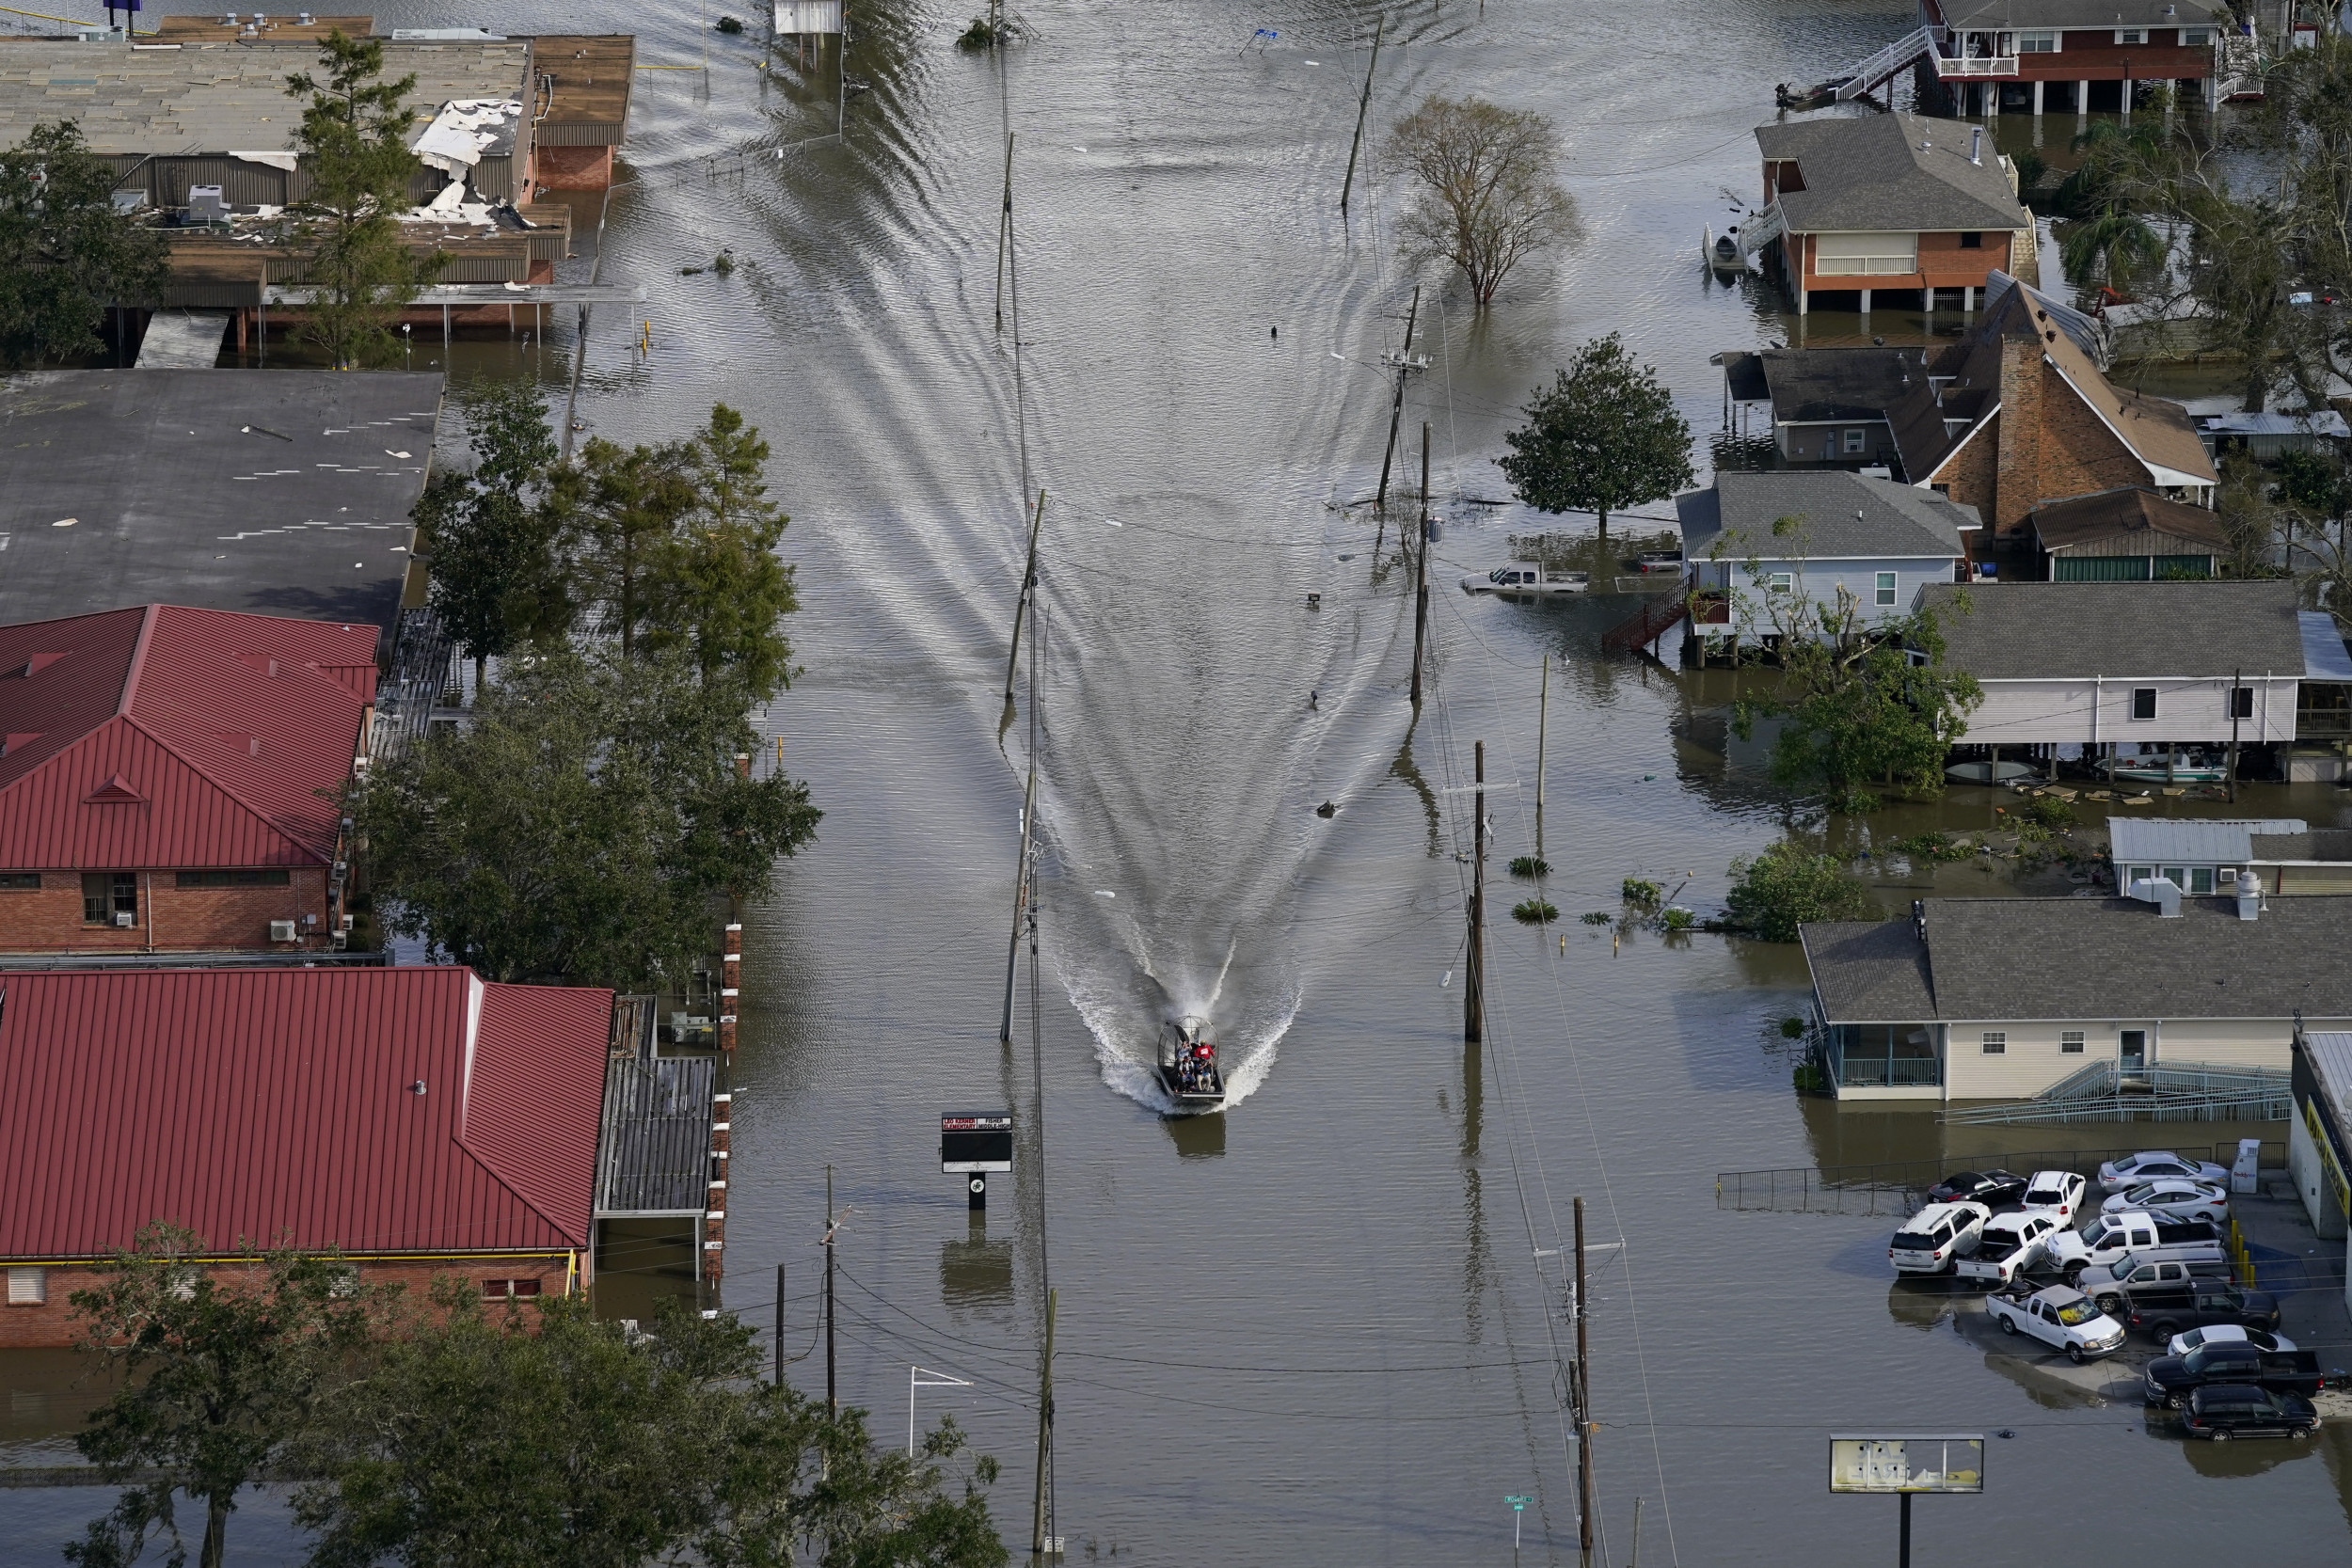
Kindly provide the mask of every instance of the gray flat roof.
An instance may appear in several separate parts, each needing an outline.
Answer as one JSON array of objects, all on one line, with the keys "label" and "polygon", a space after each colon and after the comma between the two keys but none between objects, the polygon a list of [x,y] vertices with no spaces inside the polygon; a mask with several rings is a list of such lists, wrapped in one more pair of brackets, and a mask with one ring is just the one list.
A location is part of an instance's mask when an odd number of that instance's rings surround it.
[{"label": "gray flat roof", "polygon": [[2325,829],[2280,832],[2256,832],[2251,835],[2249,864],[2311,864],[2336,865],[2352,864],[2352,829]]},{"label": "gray flat roof", "polygon": [[[1975,508],[1949,501],[1937,493],[1843,470],[1719,472],[1714,487],[1676,498],[1686,556],[1695,556],[1723,537],[1727,559],[1813,560],[1910,558],[1948,559],[1965,554],[1962,532],[1980,526]],[[1775,536],[1774,522],[1787,516],[1803,520],[1800,531]]]},{"label": "gray flat roof", "polygon": [[2292,834],[2307,832],[2308,824],[2300,819],[2162,819],[2112,816],[2107,818],[2112,857],[2118,863],[2169,862],[2193,863],[2241,864],[2250,859],[2250,839],[2255,833]]},{"label": "gray flat roof", "polygon": [[1801,932],[1828,1022],[2173,1019],[2265,1019],[2352,1017],[2352,968],[2341,958],[2352,938],[2352,895],[2270,898],[2256,921],[2240,920],[2234,897],[2184,897],[2180,918],[2163,918],[2153,905],[2124,898],[1954,898],[1925,901],[1925,943],[1909,919],[1878,926],[1808,925]]},{"label": "gray flat roof", "polygon": [[1884,420],[1886,411],[1914,381],[1924,385],[1927,374],[1925,350],[1918,348],[1837,347],[1811,349],[1766,349],[1756,355],[1777,422]]},{"label": "gray flat roof", "polygon": [[[1946,662],[1981,679],[2217,677],[2241,668],[2247,675],[2301,676],[2306,671],[2305,642],[2297,608],[2299,585],[2291,579],[2119,582],[2020,582],[1973,587],[1931,583],[1920,589],[1919,605],[1936,610],[1947,645]],[[1970,612],[1957,613],[1951,601],[1964,592]]]},{"label": "gray flat roof", "polygon": [[0,625],[56,618],[151,603],[394,626],[414,529],[408,515],[426,480],[442,389],[438,372],[134,369],[35,372],[0,382]]},{"label": "gray flat roof", "polygon": [[1782,192],[1778,203],[1791,232],[1971,231],[2025,230],[2030,223],[1999,163],[1990,134],[1978,146],[1968,123],[1896,113],[1824,118],[1761,126],[1755,133],[1766,161],[1796,161],[1804,189]]}]

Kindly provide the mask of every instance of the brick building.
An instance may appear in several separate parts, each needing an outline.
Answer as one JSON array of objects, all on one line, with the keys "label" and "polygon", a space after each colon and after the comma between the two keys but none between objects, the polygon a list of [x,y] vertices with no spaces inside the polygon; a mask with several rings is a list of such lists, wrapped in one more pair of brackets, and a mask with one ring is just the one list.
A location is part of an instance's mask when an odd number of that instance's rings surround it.
[{"label": "brick building", "polygon": [[344,854],[341,796],[366,744],[374,698],[379,627],[156,606],[0,627],[0,952],[294,951],[332,946],[342,929]]},{"label": "brick building", "polygon": [[535,1298],[584,1289],[593,1269],[592,1212],[612,997],[607,990],[486,984],[463,968],[289,968],[19,973],[0,977],[0,1053],[13,1083],[0,1108],[0,1164],[11,1199],[0,1214],[0,1265],[8,1273],[0,1347],[67,1346],[75,1337],[69,1295],[93,1280],[91,1265],[157,1219],[188,1227],[215,1249],[197,1264],[229,1265],[242,1238],[342,1253],[366,1283],[401,1282],[420,1297],[437,1275],[469,1279],[488,1298]]},{"label": "brick building", "polygon": [[2140,486],[2166,499],[2210,507],[2218,477],[2186,411],[2179,404],[2115,388],[2038,292],[2002,279],[2003,289],[1975,330],[1931,359],[1887,415],[1907,479],[1978,510],[1991,537],[1979,545],[2023,540],[2030,533],[2028,518],[2044,501]]}]

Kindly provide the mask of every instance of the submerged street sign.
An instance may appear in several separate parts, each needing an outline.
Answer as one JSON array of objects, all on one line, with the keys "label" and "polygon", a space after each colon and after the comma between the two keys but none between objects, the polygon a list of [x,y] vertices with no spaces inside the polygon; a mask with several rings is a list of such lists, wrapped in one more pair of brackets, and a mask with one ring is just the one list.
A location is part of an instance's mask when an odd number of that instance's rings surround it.
[{"label": "submerged street sign", "polygon": [[941,1168],[944,1173],[1011,1172],[1012,1168],[1013,1118],[1009,1115],[942,1115],[941,1119]]}]

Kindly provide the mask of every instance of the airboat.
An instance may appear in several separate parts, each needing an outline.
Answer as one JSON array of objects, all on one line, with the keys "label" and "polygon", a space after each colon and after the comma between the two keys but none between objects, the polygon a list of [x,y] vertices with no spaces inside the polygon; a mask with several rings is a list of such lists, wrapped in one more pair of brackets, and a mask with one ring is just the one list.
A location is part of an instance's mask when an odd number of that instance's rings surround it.
[{"label": "airboat", "polygon": [[1193,1016],[1163,1024],[1156,1067],[1167,1091],[1182,1106],[1202,1108],[1221,1105],[1227,1094],[1216,1053],[1216,1046],[1205,1021]]}]

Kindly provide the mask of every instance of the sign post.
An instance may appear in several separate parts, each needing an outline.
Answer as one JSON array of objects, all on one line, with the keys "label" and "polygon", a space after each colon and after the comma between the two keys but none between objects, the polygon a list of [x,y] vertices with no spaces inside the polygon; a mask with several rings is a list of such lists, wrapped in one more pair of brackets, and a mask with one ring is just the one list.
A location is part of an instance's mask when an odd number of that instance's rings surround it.
[{"label": "sign post", "polygon": [[1012,1117],[1009,1115],[943,1114],[940,1119],[941,1135],[940,1157],[942,1173],[966,1175],[969,1210],[976,1214],[986,1212],[986,1175],[992,1172],[1009,1173],[1012,1169]]},{"label": "sign post", "polygon": [[1985,1438],[1980,1434],[1885,1435],[1833,1434],[1830,1440],[1830,1490],[1834,1493],[1894,1494],[1899,1496],[1899,1565],[1909,1568],[1912,1497],[1919,1493],[1982,1494]]}]

